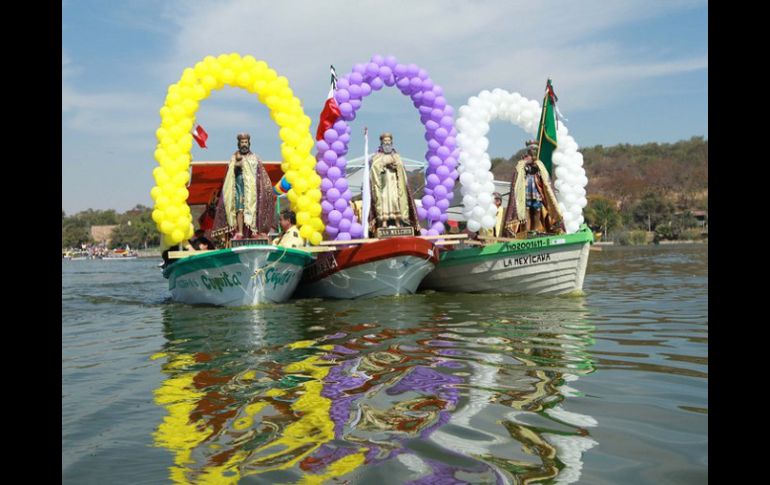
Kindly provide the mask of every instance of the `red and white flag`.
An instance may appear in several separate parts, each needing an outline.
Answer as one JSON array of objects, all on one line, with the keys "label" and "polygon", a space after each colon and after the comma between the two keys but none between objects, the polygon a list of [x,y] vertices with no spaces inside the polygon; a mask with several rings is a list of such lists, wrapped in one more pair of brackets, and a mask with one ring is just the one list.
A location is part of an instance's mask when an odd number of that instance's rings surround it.
[{"label": "red and white flag", "polygon": [[334,92],[336,88],[337,76],[333,65],[330,66],[331,74],[331,85],[329,93],[323,109],[321,113],[316,136],[316,140],[322,139],[325,131],[331,127],[341,115],[340,110],[334,97]]},{"label": "red and white flag", "polygon": [[201,148],[207,148],[205,143],[208,138],[207,132],[200,125],[196,125],[192,133],[192,135],[195,140]]}]

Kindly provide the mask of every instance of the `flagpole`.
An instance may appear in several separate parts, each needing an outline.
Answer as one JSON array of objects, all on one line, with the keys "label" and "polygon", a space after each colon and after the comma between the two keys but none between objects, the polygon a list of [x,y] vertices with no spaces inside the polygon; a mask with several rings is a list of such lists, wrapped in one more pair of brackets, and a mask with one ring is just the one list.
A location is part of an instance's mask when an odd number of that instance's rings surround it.
[{"label": "flagpole", "polygon": [[362,200],[361,223],[363,226],[363,238],[366,239],[369,237],[369,226],[368,221],[371,201],[368,156],[368,128],[364,126],[364,138],[365,136],[364,145],[364,167],[362,185]]}]

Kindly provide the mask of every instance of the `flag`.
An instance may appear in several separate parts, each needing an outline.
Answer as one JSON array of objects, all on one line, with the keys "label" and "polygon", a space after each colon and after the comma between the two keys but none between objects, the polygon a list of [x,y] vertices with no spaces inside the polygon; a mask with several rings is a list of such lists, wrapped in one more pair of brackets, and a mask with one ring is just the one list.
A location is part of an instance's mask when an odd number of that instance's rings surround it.
[{"label": "flag", "polygon": [[196,125],[195,129],[193,130],[192,135],[195,140],[201,148],[207,148],[205,143],[208,138],[207,132],[200,125]]},{"label": "flag", "polygon": [[333,95],[336,88],[337,76],[333,65],[330,66],[331,74],[331,85],[326,102],[320,116],[319,124],[317,129],[316,140],[322,139],[325,131],[331,127],[341,115],[338,105]]},{"label": "flag", "polygon": [[364,134],[365,138],[364,143],[365,152],[364,157],[364,168],[362,184],[362,198],[361,223],[363,226],[363,238],[365,239],[369,237],[369,225],[368,223],[371,201],[369,171],[368,148],[368,128],[364,127]]},{"label": "flag", "polygon": [[553,172],[552,165],[552,157],[553,153],[557,147],[557,137],[556,133],[557,127],[555,113],[555,104],[558,99],[553,90],[551,79],[548,78],[544,97],[541,116],[539,125],[538,140],[539,145],[537,158],[540,159],[548,171],[551,176]]}]

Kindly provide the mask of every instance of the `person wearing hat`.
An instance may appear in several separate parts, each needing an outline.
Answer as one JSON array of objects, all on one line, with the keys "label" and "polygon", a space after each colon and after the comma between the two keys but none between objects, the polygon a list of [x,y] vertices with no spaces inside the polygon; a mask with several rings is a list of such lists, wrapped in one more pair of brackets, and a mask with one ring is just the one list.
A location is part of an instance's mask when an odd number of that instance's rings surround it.
[{"label": "person wearing hat", "polygon": [[246,133],[237,134],[238,149],[231,157],[222,190],[222,202],[219,207],[224,206],[225,221],[221,221],[221,217],[214,217],[226,226],[227,233],[235,239],[241,239],[255,234],[266,234],[274,227],[275,198],[271,181],[259,157],[250,150],[250,135]]},{"label": "person wearing hat", "polygon": [[415,231],[419,230],[416,207],[408,186],[407,175],[402,161],[392,144],[393,139],[392,134],[387,132],[380,135],[380,146],[371,159],[370,181],[371,193],[371,210],[368,222],[372,228],[393,226],[398,227],[409,226],[413,227]]},{"label": "person wearing hat", "polygon": [[507,237],[516,237],[521,232],[531,232],[559,233],[564,232],[563,217],[553,191],[547,169],[537,157],[538,149],[538,141],[531,140],[526,143],[527,153],[517,164],[513,174],[511,189],[508,206],[505,213],[503,235]]}]

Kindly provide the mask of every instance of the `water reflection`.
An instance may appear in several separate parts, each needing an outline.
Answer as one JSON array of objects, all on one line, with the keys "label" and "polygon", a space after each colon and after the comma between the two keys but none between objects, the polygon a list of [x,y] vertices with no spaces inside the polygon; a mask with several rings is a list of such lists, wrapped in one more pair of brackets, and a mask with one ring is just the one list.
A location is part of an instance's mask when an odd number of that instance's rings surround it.
[{"label": "water reflection", "polygon": [[[154,434],[155,443],[174,453],[170,477],[175,482],[232,482],[257,474],[265,482],[320,483],[339,476],[356,483],[434,483],[446,480],[481,483],[535,483],[556,478],[558,482],[569,483],[579,479],[583,452],[596,445],[587,430],[597,424],[592,417],[565,410],[567,398],[581,395],[575,388],[578,377],[595,370],[587,349],[593,342],[583,298],[548,298],[535,301],[509,301],[493,296],[432,294],[362,303],[306,300],[294,304],[252,309],[217,309],[169,305],[164,311],[165,350],[154,357],[164,359],[165,379],[154,398],[168,413]],[[467,308],[479,308],[479,298],[485,299],[483,320]]]}]

